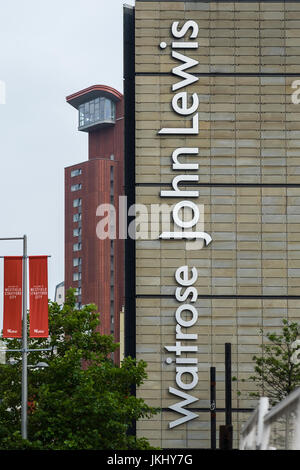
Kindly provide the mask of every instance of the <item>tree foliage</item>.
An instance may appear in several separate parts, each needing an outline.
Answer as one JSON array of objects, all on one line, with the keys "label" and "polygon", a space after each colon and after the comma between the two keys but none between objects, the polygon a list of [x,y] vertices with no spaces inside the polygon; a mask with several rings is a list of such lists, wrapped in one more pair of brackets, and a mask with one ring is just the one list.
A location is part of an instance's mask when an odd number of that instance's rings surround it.
[{"label": "tree foliage", "polygon": [[250,392],[250,396],[257,398],[261,396],[269,397],[271,404],[273,405],[281,401],[297,387],[300,386],[300,365],[295,362],[295,348],[293,343],[300,338],[300,327],[298,323],[282,319],[283,324],[281,334],[271,333],[266,334],[267,342],[265,341],[261,344],[262,352],[260,356],[252,356],[255,363],[254,374],[249,377],[249,380],[256,384],[257,392]]},{"label": "tree foliage", "polygon": [[[142,449],[150,448],[148,441],[143,438],[137,439],[127,432],[134,421],[152,416],[156,410],[146,405],[144,401],[131,394],[132,387],[140,387],[146,377],[146,363],[142,361],[137,362],[130,358],[125,358],[120,367],[116,366],[110,356],[118,347],[113,337],[99,334],[99,316],[95,305],[87,305],[79,310],[75,308],[75,299],[74,290],[70,289],[67,293],[65,303],[62,308],[53,302],[49,302],[49,339],[29,339],[29,349],[49,348],[49,351],[29,353],[27,362],[31,365],[28,370],[28,441],[21,440],[20,431],[21,409],[21,353],[7,352],[7,363],[0,365],[0,449],[43,449],[58,450],[91,449],[103,450]],[[8,349],[16,349],[21,347],[20,339],[5,340]],[[35,366],[42,361],[49,366],[40,368]]]}]

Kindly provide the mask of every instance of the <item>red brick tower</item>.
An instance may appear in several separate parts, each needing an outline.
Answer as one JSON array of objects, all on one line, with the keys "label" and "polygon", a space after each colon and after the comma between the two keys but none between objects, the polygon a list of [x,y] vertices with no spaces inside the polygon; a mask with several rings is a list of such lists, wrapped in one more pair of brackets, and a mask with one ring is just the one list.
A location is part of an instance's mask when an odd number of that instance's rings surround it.
[{"label": "red brick tower", "polygon": [[[120,312],[124,303],[124,241],[119,239],[118,215],[119,211],[119,196],[123,195],[124,183],[124,162],[123,158],[124,150],[123,136],[124,128],[124,110],[122,94],[110,87],[101,85],[95,85],[66,97],[67,102],[79,110],[79,131],[88,132],[89,148],[87,161],[65,168],[65,289],[72,287],[77,288],[77,298],[78,306],[89,303],[95,303],[98,307],[101,322],[100,331],[104,334],[113,334],[118,343],[120,339]],[[96,232],[96,228],[101,218],[95,214],[100,204],[112,204],[116,211],[116,239],[99,239]],[[115,354],[115,361],[119,360],[118,350]]]}]

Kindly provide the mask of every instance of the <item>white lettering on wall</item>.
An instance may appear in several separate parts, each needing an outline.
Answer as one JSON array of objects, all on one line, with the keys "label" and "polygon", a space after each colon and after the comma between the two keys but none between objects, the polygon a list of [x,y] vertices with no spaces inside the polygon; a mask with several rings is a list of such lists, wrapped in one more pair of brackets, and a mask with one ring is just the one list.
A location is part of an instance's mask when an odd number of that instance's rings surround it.
[{"label": "white lettering on wall", "polygon": [[[169,393],[183,400],[168,408],[184,416],[169,423],[169,428],[175,427],[197,417],[197,414],[185,408],[199,399],[185,392],[194,389],[198,383],[198,362],[197,358],[198,346],[194,344],[198,339],[198,334],[192,330],[198,320],[198,309],[193,305],[198,297],[198,292],[195,286],[199,273],[195,267],[181,266],[175,270],[175,279],[178,285],[175,290],[175,298],[180,304],[175,313],[175,339],[173,345],[164,346],[166,351],[176,356],[166,358],[167,365],[175,361],[175,381],[178,388],[169,387]],[[184,38],[184,42],[180,41],[171,42],[171,57],[181,63],[172,68],[172,74],[180,79],[172,85],[172,92],[178,92],[172,96],[171,107],[179,118],[177,127],[171,128],[164,127],[157,132],[161,136],[169,135],[180,136],[199,135],[199,98],[197,93],[191,93],[186,89],[200,79],[190,70],[198,65],[198,61],[180,53],[176,49],[189,49],[194,50],[198,48],[197,36],[199,29],[198,24],[194,21],[188,20],[180,27],[178,20],[172,23],[171,30],[173,37],[177,39]],[[202,239],[207,247],[213,239],[207,232],[192,230],[197,226],[200,216],[199,206],[188,199],[199,197],[199,191],[192,189],[181,189],[180,184],[195,184],[199,182],[199,174],[180,174],[173,177],[170,190],[160,190],[160,197],[178,198],[182,199],[173,206],[172,213],[174,224],[180,230],[172,232],[168,231],[160,233],[160,238],[164,240]],[[193,172],[199,170],[199,162],[185,163],[186,155],[196,156],[200,153],[198,147],[179,147],[172,152],[171,161],[172,171]],[[184,217],[185,210],[192,214],[190,220],[186,221]],[[161,50],[167,47],[166,42],[160,42]],[[187,357],[180,357],[183,353]]]}]

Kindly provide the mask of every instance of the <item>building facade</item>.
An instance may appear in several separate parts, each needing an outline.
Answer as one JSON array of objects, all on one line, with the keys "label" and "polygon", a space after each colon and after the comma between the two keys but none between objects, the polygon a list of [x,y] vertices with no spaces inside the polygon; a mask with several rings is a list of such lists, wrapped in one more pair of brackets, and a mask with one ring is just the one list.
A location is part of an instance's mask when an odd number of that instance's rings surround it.
[{"label": "building facade", "polygon": [[[236,377],[232,392],[234,447],[238,447],[238,431],[256,402],[248,397],[254,386],[248,379],[254,368],[253,355],[258,354],[266,333],[280,331],[283,318],[300,321],[300,106],[295,95],[300,79],[300,3],[295,1],[169,1],[137,0],[135,9],[125,9],[125,92],[128,123],[125,127],[126,167],[135,154],[134,174],[126,176],[128,197],[144,208],[144,215],[149,217],[153,205],[165,204],[171,208],[171,228],[165,231],[161,225],[157,236],[139,234],[136,241],[127,241],[125,269],[135,273],[133,282],[126,281],[128,331],[135,329],[135,344],[132,337],[126,349],[148,363],[148,378],[136,393],[151,405],[161,408],[159,415],[137,423],[137,435],[148,437],[153,445],[165,448],[210,448],[210,366],[216,367],[216,387],[217,427],[224,423],[224,344],[232,344],[232,375]],[[134,192],[129,186],[130,177],[134,183]],[[129,129],[135,120],[135,134]],[[197,232],[193,237],[185,232]],[[186,219],[181,212],[186,208]]]},{"label": "building facade", "polygon": [[63,305],[65,300],[65,294],[64,281],[56,285],[55,292],[54,301],[59,305]]},{"label": "building facade", "polygon": [[[124,126],[123,95],[109,86],[96,85],[68,96],[65,100],[78,111],[78,131],[88,132],[88,160],[65,169],[65,289],[72,287],[77,289],[77,306],[90,303],[96,303],[100,316],[100,331],[104,334],[113,334],[117,343],[120,338],[120,313],[124,304],[124,241],[117,236],[113,237],[101,230],[101,223],[107,214],[105,205],[115,207],[116,217],[108,223],[116,226],[110,227],[117,235],[119,222],[119,197],[124,193],[124,146],[123,142]],[[117,351],[115,357],[117,361],[120,353]]]}]

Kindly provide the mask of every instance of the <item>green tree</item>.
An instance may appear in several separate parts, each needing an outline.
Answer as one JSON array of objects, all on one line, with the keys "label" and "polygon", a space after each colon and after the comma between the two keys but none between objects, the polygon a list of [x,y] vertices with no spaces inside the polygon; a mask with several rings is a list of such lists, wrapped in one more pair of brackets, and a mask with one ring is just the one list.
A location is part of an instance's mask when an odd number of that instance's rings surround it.
[{"label": "green tree", "polygon": [[300,386],[300,366],[295,359],[297,354],[297,345],[293,344],[300,338],[300,327],[298,323],[282,319],[282,330],[280,334],[270,333],[266,335],[267,341],[263,341],[261,346],[262,350],[262,354],[253,356],[255,363],[254,374],[250,376],[248,380],[255,384],[257,391],[249,393],[250,396],[256,398],[263,396],[269,397],[271,404],[273,405],[281,401],[297,387]]},{"label": "green tree", "polygon": [[[29,339],[29,348],[49,348],[49,351],[28,353],[28,364],[35,366],[42,361],[47,367],[29,367],[28,372],[28,441],[21,440],[20,431],[21,407],[21,353],[7,352],[7,363],[0,366],[0,449],[23,449],[28,448],[58,450],[91,449],[103,450],[142,449],[150,448],[148,441],[143,438],[138,439],[127,433],[133,422],[145,417],[150,418],[157,411],[131,394],[132,387],[139,387],[146,377],[146,362],[125,358],[119,368],[111,359],[111,355],[118,347],[112,336],[102,335],[97,330],[99,326],[99,316],[95,305],[87,305],[79,310],[75,308],[75,299],[74,290],[70,289],[67,293],[65,303],[62,308],[53,302],[49,302],[49,339]],[[20,339],[4,340],[10,350],[20,348]]]}]

